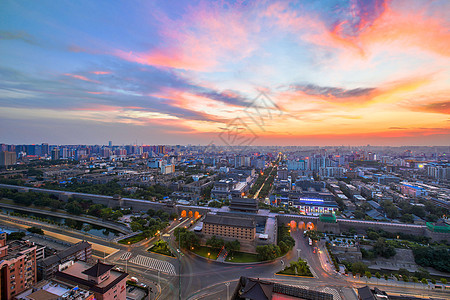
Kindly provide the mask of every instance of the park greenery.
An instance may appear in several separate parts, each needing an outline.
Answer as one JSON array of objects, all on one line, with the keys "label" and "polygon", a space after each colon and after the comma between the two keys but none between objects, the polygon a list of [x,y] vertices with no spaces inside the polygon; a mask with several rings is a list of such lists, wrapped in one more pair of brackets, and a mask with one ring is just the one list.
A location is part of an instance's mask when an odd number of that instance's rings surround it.
[{"label": "park greenery", "polygon": [[240,243],[238,240],[230,241],[225,241],[221,238],[215,237],[217,236],[212,236],[206,240],[206,245],[216,250],[220,249],[224,247],[229,253],[236,252],[240,250]]},{"label": "park greenery", "polygon": [[193,232],[186,229],[187,228],[181,228],[179,227],[174,230],[174,235],[180,247],[184,249],[189,249],[193,247],[196,247],[200,245],[200,240],[198,236]]},{"label": "park greenery", "polygon": [[148,251],[159,254],[170,256],[174,256],[171,251],[169,247],[168,243],[162,240],[158,240],[150,249],[149,247]]},{"label": "park greenery", "polygon": [[261,245],[256,247],[256,253],[257,251],[258,258],[260,261],[264,261],[273,260],[281,255],[281,251],[279,246],[277,245],[269,244],[267,245]]},{"label": "park greenery", "polygon": [[305,261],[300,258],[298,259],[300,260],[291,262],[289,266],[287,266],[281,271],[276,274],[281,274],[298,276],[302,276],[313,277],[313,275],[306,261]]},{"label": "park greenery", "polygon": [[369,250],[362,248],[361,247],[361,251],[363,258],[369,259],[373,259],[377,257],[377,256],[381,256],[385,258],[389,258],[395,256],[396,252],[395,247],[389,243],[388,244],[385,238],[379,237],[375,243],[373,245],[373,249]]},{"label": "park greenery", "polygon": [[279,247],[280,251],[280,255],[284,255],[285,254],[292,249],[295,245],[295,240],[290,236],[290,232],[289,227],[285,226],[278,226],[277,243],[278,248]]},{"label": "park greenery", "polygon": [[413,249],[413,251],[415,262],[423,267],[432,267],[439,271],[445,272],[449,272],[450,268],[450,249],[447,247],[417,247]]}]

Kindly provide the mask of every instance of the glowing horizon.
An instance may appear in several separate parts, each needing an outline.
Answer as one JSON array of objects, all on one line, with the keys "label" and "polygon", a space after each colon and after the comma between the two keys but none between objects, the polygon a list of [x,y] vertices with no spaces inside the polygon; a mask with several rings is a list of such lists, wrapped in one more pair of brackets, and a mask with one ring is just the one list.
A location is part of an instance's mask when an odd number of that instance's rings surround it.
[{"label": "glowing horizon", "polygon": [[[132,3],[125,1],[112,5],[108,2],[31,2],[4,1],[0,6],[0,50],[0,130],[3,143],[97,144],[111,140],[120,145],[136,141],[147,144],[223,144],[223,134],[236,124],[236,117],[241,122],[242,136],[255,145],[450,145],[450,2],[397,0],[349,1],[330,0],[317,2],[262,1],[245,3],[233,1],[196,1],[182,4],[176,1]],[[262,94],[269,99],[270,105],[258,102]]]}]

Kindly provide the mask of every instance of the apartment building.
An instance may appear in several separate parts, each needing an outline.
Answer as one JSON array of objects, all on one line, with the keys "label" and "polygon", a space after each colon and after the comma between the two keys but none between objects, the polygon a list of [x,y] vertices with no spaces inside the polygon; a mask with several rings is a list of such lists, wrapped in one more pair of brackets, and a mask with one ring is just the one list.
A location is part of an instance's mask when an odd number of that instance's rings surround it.
[{"label": "apartment building", "polygon": [[6,243],[7,234],[1,231],[0,236],[0,298],[3,300],[8,300],[13,299],[16,295],[29,288],[36,283],[37,276],[36,275],[36,247],[33,243],[26,241],[19,241],[17,240]]}]

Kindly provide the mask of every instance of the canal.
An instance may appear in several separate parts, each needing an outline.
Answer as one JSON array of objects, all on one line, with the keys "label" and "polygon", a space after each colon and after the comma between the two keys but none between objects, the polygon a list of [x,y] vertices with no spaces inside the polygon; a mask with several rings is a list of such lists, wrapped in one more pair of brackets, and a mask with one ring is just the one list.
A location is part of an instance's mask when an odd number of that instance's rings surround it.
[{"label": "canal", "polygon": [[110,228],[106,228],[98,225],[67,218],[52,216],[50,211],[49,214],[47,214],[24,211],[19,209],[4,208],[1,206],[0,211],[9,214],[14,213],[19,214],[24,217],[33,217],[38,220],[53,224],[58,224],[65,225],[74,229],[82,231],[92,235],[100,237],[109,239],[119,235],[121,233],[118,231]]}]

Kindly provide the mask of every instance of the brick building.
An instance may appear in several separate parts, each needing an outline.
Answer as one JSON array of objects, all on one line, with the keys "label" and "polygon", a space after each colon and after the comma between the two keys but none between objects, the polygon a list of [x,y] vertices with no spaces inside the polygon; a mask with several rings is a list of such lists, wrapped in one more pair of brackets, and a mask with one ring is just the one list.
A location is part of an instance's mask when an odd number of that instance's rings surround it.
[{"label": "brick building", "polygon": [[232,216],[226,215],[208,214],[205,218],[203,222],[203,234],[207,237],[214,236],[214,235],[228,240],[232,240],[236,239],[241,242],[245,242],[254,241],[256,234],[256,224],[255,219],[250,217],[244,216]]}]

